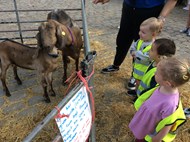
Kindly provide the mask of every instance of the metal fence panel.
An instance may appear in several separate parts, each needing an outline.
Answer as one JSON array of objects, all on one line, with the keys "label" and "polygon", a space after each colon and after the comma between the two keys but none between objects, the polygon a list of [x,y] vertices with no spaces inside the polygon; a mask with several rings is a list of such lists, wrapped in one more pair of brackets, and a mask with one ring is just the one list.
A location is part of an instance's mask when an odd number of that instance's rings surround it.
[{"label": "metal fence panel", "polygon": [[36,41],[35,36],[37,32],[40,23],[46,21],[47,13],[54,9],[65,9],[65,10],[78,24],[82,29],[82,17],[81,12],[82,10],[81,5],[76,4],[76,2],[72,0],[38,0],[5,0],[7,1],[2,1],[2,3],[0,6],[0,41],[4,40],[7,38],[13,39],[24,44],[32,45],[36,45]]},{"label": "metal fence panel", "polygon": [[[40,23],[46,21],[47,13],[54,9],[64,9],[78,24],[81,28],[83,33],[84,45],[84,53],[86,57],[90,51],[90,47],[88,33],[86,18],[85,7],[85,0],[81,0],[80,2],[76,2],[75,0],[7,0],[5,1],[1,1],[0,10],[0,41],[4,40],[8,38],[13,39],[21,43],[28,45],[36,45],[36,41],[35,36],[37,33]],[[53,109],[49,115],[45,117],[43,121],[38,125],[34,129],[24,140],[24,141],[28,142],[32,140],[49,121],[56,115],[57,111],[56,109]],[[68,94],[66,98],[61,101],[58,105],[59,108],[62,108],[74,94],[74,92],[82,87],[84,83],[80,83]],[[92,124],[92,129],[90,137],[90,141],[95,142],[95,126],[96,125]],[[89,81],[89,85],[93,87],[93,76]],[[91,93],[94,93],[93,88]],[[81,3],[80,6],[78,3]]]}]

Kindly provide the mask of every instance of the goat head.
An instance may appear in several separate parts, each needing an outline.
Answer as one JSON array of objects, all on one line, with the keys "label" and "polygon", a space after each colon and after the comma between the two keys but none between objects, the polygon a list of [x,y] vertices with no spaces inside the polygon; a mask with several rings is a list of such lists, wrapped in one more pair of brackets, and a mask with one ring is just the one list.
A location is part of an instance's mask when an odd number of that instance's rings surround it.
[{"label": "goat head", "polygon": [[38,41],[39,46],[44,47],[52,47],[56,46],[58,49],[62,51],[62,57],[64,66],[63,85],[67,77],[67,66],[68,56],[69,56],[75,60],[76,69],[78,72],[78,68],[79,60],[80,50],[83,44],[82,42],[82,38],[80,28],[76,27],[68,27],[54,20],[49,20],[46,22],[42,23],[40,27],[39,28],[39,34],[37,39]]}]

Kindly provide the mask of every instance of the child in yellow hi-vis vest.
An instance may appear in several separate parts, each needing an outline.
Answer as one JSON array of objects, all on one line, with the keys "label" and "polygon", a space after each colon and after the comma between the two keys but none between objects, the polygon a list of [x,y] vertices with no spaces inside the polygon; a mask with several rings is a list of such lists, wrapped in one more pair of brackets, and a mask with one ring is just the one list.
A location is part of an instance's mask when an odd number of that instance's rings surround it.
[{"label": "child in yellow hi-vis vest", "polygon": [[160,39],[156,39],[152,45],[151,49],[149,53],[150,58],[152,61],[148,67],[148,68],[142,78],[137,89],[138,90],[132,90],[127,92],[129,93],[138,95],[133,100],[133,102],[142,94],[148,90],[155,87],[157,83],[156,84],[155,77],[156,67],[159,62],[163,59],[168,57],[172,57],[175,53],[176,51],[176,47],[174,41],[170,40],[172,39],[162,38],[158,38]]},{"label": "child in yellow hi-vis vest", "polygon": [[[155,76],[156,81],[160,86],[151,94],[145,94],[148,95],[147,99],[144,99],[144,102],[139,101],[140,105],[136,104],[136,109],[138,110],[131,121],[129,125],[130,130],[132,131],[136,139],[136,142],[141,142],[145,141],[156,142],[162,142],[160,141],[168,142],[172,142],[175,137],[175,132],[178,127],[185,122],[185,117],[181,103],[180,98],[178,87],[184,84],[189,81],[190,77],[190,67],[187,62],[183,62],[173,57],[169,57],[171,58],[161,60],[158,64],[157,69]],[[144,95],[143,93],[140,97],[147,97],[142,95]]]},{"label": "child in yellow hi-vis vest", "polygon": [[147,69],[148,65],[150,64],[149,51],[151,48],[152,43],[154,42],[156,37],[158,36],[161,31],[162,27],[162,22],[161,20],[154,17],[152,17],[144,21],[143,22],[140,26],[140,30],[139,33],[140,39],[133,43],[130,49],[131,56],[133,57],[133,68],[132,77],[131,77],[127,87],[130,90],[135,90],[142,77]]}]

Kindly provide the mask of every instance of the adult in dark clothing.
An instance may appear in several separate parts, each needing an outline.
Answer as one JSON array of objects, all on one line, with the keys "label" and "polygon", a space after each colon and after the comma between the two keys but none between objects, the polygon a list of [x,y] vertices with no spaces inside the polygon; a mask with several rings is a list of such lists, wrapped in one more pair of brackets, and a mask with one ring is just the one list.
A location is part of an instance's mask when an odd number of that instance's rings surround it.
[{"label": "adult in dark clothing", "polygon": [[[120,66],[124,60],[133,41],[135,41],[140,38],[139,37],[139,28],[141,23],[145,20],[151,17],[157,17],[164,21],[165,21],[165,18],[175,6],[177,2],[177,0],[167,0],[165,3],[165,0],[124,0],[123,5],[119,31],[117,36],[116,43],[117,47],[116,48],[116,53],[115,58],[113,64],[103,69],[102,68],[102,73],[106,73],[118,71]],[[93,0],[93,3],[98,4],[96,3],[101,3],[103,4],[108,2],[111,0]]]}]

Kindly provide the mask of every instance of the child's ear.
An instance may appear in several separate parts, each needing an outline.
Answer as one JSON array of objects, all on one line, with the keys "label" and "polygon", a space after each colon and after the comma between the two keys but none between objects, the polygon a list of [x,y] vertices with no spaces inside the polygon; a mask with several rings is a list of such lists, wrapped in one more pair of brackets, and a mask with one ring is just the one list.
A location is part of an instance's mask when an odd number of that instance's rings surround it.
[{"label": "child's ear", "polygon": [[161,55],[159,55],[159,59],[163,60],[161,59],[167,59],[167,56]]},{"label": "child's ear", "polygon": [[154,31],[152,34],[153,37],[156,37],[157,35],[156,31],[155,33]]},{"label": "child's ear", "polygon": [[167,81],[166,80],[164,84],[166,85],[164,86],[172,87],[173,89],[174,86],[171,82]]}]

